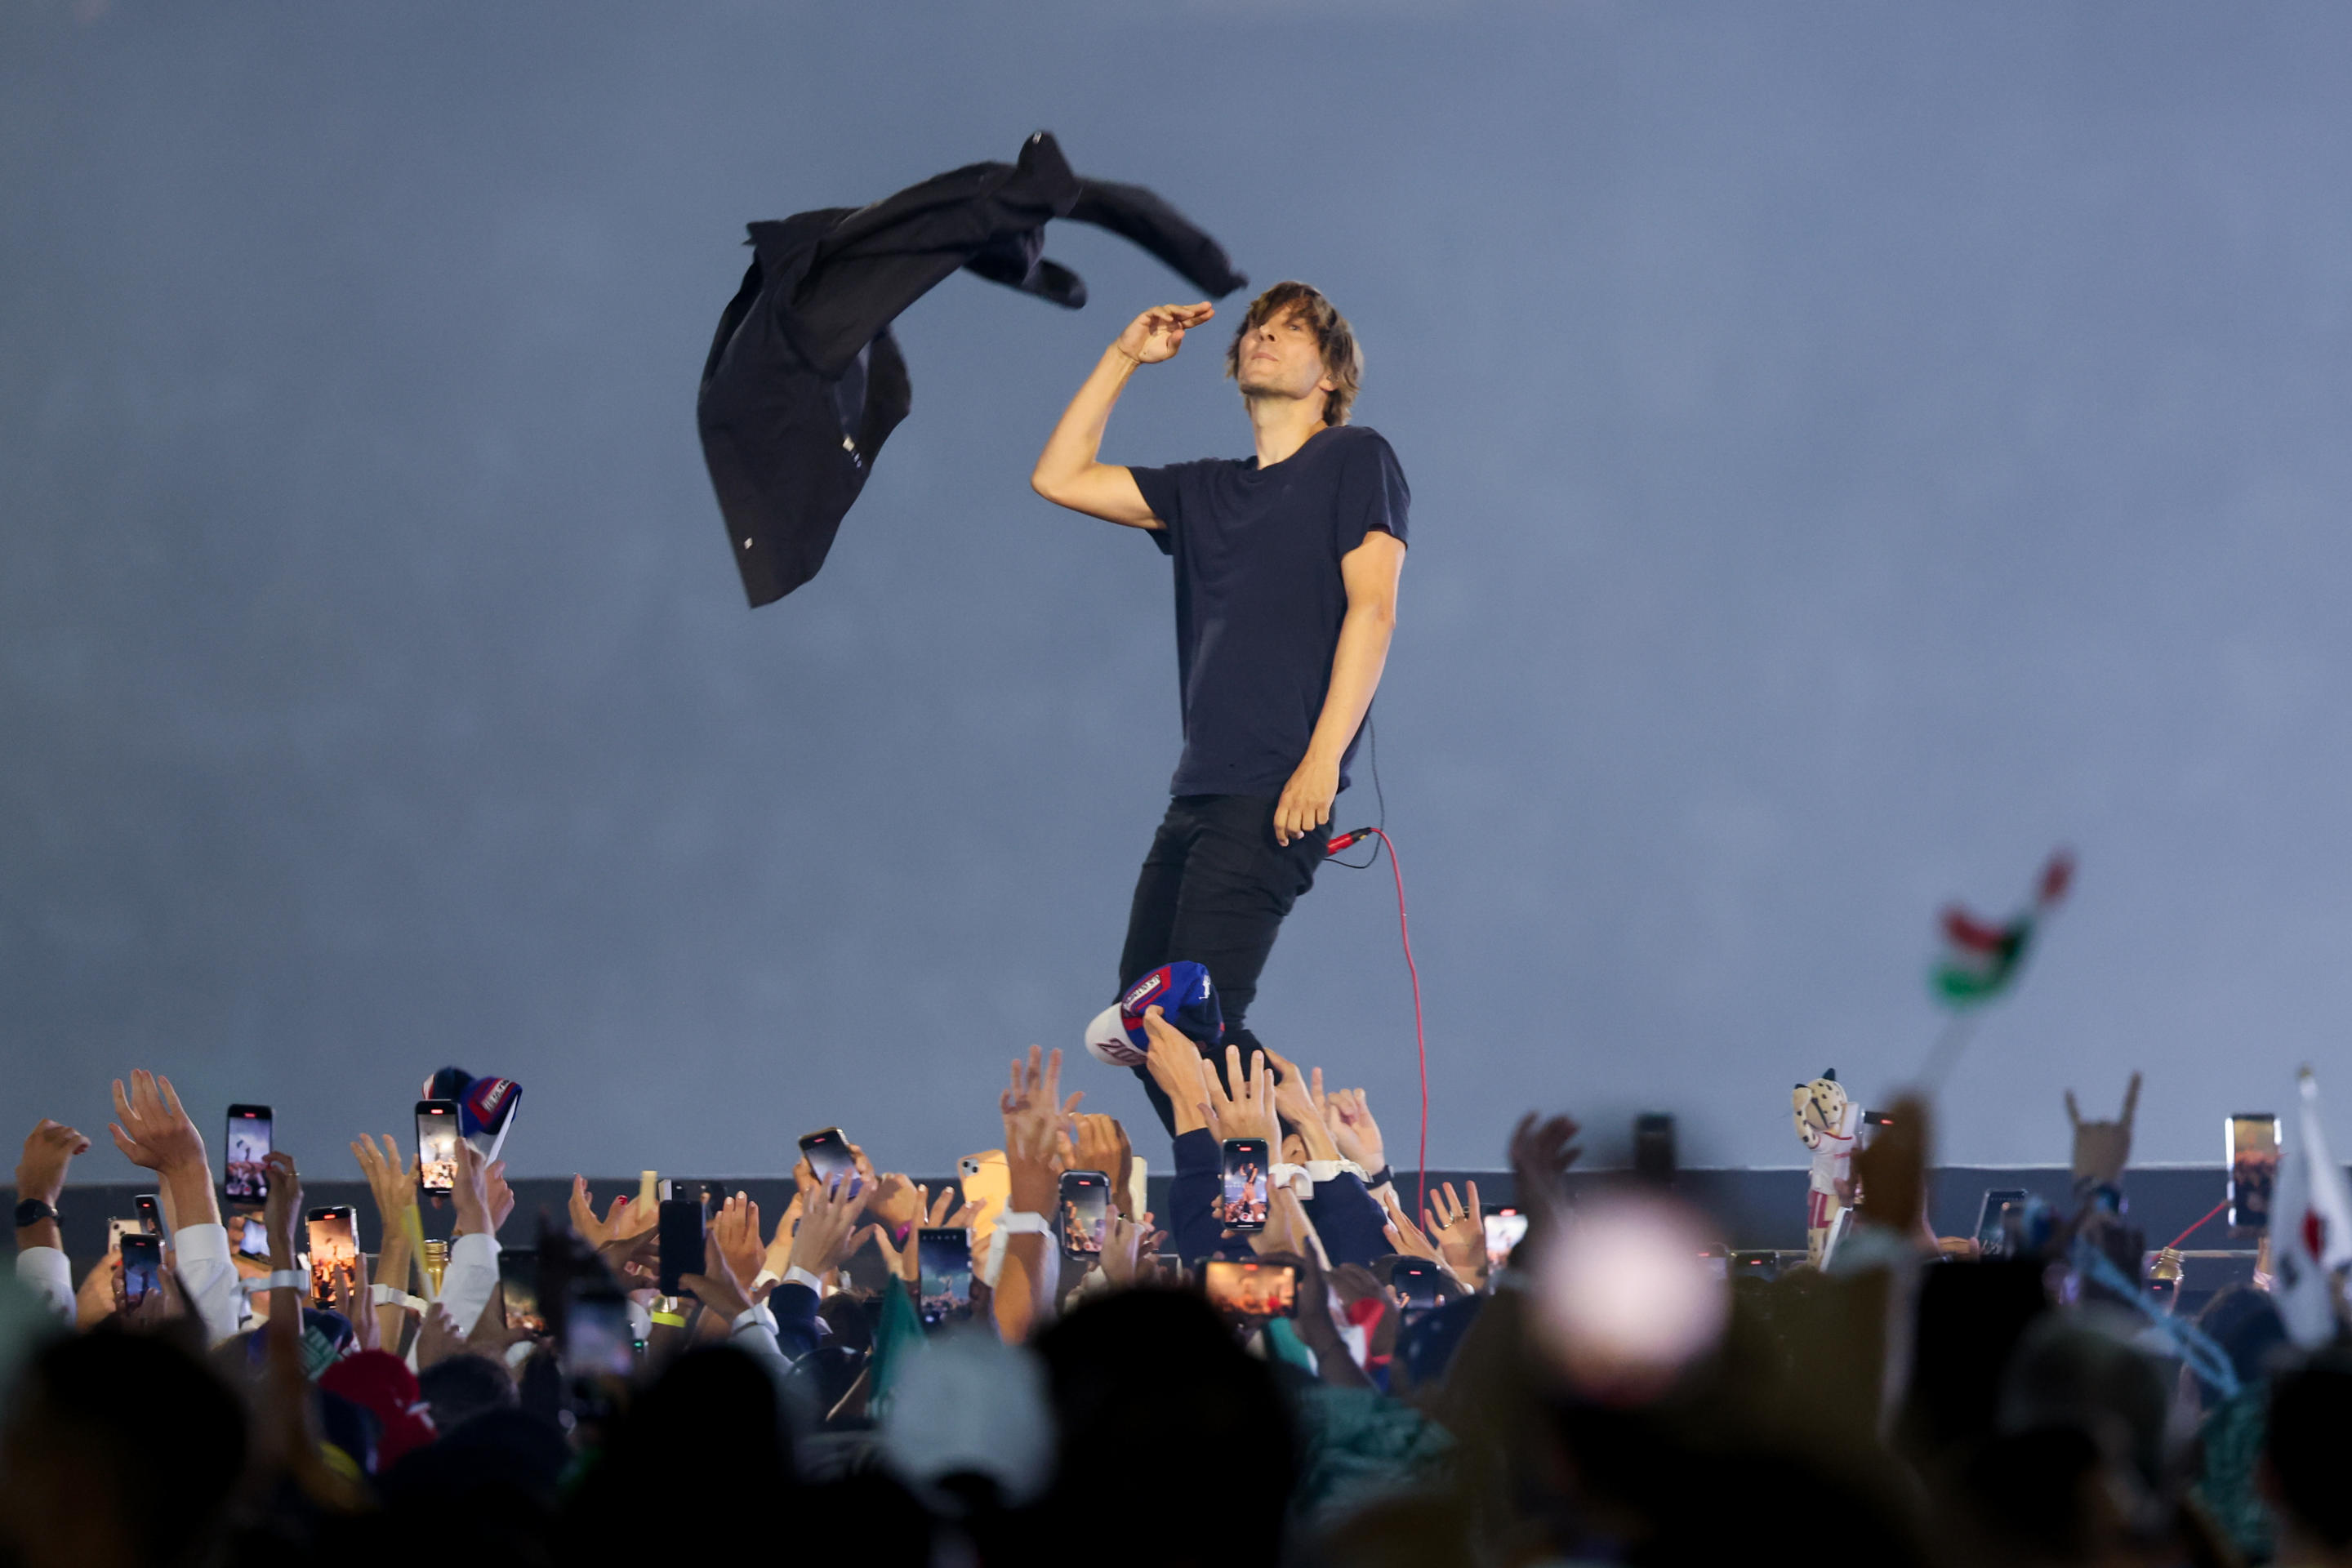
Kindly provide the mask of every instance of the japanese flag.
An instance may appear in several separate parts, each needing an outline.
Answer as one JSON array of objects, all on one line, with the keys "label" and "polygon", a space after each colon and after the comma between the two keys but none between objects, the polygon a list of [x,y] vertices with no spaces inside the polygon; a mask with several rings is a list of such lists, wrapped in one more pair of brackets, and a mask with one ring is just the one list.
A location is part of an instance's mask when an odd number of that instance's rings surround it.
[{"label": "japanese flag", "polygon": [[2301,1071],[2299,1112],[2294,1134],[2284,1139],[2272,1211],[2270,1237],[2274,1302],[2292,1340],[2304,1348],[2315,1348],[2334,1339],[2337,1327],[2333,1277],[2336,1270],[2352,1260],[2352,1193],[2342,1167],[2331,1157],[2320,1119],[2315,1079],[2307,1066]]}]

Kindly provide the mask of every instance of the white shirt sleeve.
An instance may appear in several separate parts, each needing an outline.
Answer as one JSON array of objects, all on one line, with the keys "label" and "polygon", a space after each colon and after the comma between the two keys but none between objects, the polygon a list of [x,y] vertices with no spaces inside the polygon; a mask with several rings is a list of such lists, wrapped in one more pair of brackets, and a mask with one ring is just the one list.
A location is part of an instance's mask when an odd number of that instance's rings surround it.
[{"label": "white shirt sleeve", "polygon": [[171,1237],[177,1277],[192,1308],[205,1326],[210,1342],[216,1344],[237,1334],[246,1308],[224,1225],[213,1223],[183,1226]]},{"label": "white shirt sleeve", "polygon": [[758,1358],[775,1363],[771,1371],[782,1371],[788,1363],[776,1335],[776,1321],[772,1311],[763,1304],[756,1304],[735,1318],[730,1325],[730,1342],[737,1348]]},{"label": "white shirt sleeve", "polygon": [[17,1251],[15,1274],[18,1281],[32,1288],[68,1326],[77,1319],[75,1292],[71,1279],[69,1259],[61,1249],[37,1246]]},{"label": "white shirt sleeve", "polygon": [[472,1232],[453,1240],[438,1298],[461,1333],[469,1333],[495,1295],[499,1281],[498,1258],[501,1249],[496,1237]]}]

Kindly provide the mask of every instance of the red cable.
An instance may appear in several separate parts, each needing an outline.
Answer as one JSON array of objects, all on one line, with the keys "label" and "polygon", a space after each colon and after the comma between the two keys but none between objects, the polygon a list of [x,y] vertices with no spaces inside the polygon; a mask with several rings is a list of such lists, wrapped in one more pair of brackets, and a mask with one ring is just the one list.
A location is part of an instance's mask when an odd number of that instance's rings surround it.
[{"label": "red cable", "polygon": [[2168,1247],[2176,1247],[2191,1234],[2228,1206],[2230,1200],[2226,1196],[2203,1216],[2167,1244]]},{"label": "red cable", "polygon": [[1373,828],[1365,831],[1381,839],[1391,859],[1398,902],[1401,941],[1412,984],[1414,1008],[1420,1095],[1420,1138],[1417,1160],[1417,1190],[1416,1215],[1426,1224],[1426,1142],[1428,1124],[1428,1091],[1425,1037],[1417,969],[1412,952],[1401,866],[1392,843],[1382,829]]}]

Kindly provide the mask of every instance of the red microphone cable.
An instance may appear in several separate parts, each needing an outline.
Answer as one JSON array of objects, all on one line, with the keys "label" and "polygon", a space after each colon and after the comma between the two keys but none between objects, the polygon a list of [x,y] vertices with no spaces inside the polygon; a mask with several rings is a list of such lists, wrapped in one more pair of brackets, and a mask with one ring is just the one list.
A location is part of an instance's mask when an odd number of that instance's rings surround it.
[{"label": "red microphone cable", "polygon": [[1401,866],[1392,842],[1382,828],[1375,826],[1356,829],[1332,837],[1327,847],[1327,856],[1335,856],[1367,837],[1377,837],[1387,851],[1394,879],[1399,915],[1401,942],[1411,982],[1414,1013],[1420,1098],[1420,1124],[1417,1160],[1416,1215],[1426,1224],[1426,1143],[1428,1125],[1428,1089],[1425,1035],[1417,967],[1412,955]]}]

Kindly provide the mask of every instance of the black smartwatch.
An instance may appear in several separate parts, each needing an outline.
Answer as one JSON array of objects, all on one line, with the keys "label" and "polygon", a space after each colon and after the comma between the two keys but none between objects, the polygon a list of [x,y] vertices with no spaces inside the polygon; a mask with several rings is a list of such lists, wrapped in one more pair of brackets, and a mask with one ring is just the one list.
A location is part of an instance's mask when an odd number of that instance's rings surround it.
[{"label": "black smartwatch", "polygon": [[46,1201],[37,1198],[27,1198],[16,1205],[15,1223],[19,1229],[45,1221],[57,1219],[57,1211]]}]

